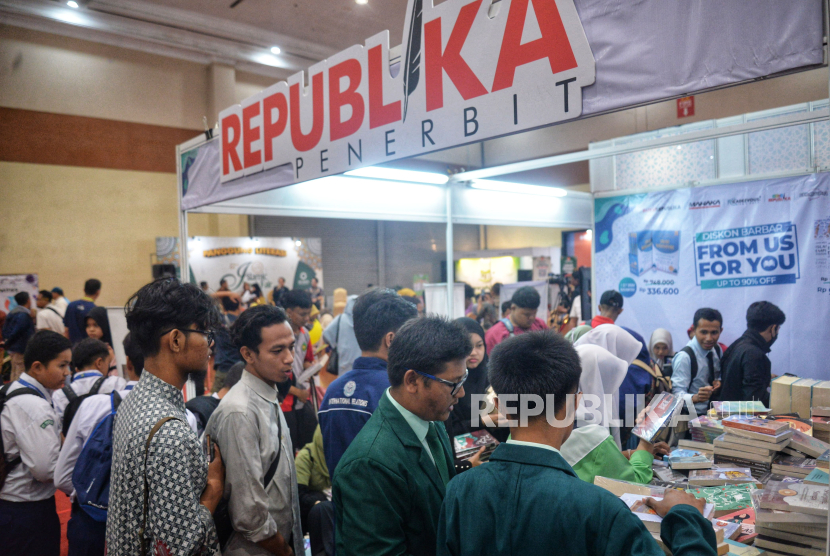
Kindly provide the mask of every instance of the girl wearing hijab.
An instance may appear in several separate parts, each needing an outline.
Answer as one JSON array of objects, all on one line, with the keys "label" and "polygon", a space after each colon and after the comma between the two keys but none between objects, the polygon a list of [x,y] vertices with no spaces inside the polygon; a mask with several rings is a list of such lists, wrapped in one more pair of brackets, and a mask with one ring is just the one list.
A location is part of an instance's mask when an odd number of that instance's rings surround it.
[{"label": "girl wearing hijab", "polygon": [[583,336],[592,330],[592,327],[589,325],[582,325],[574,328],[569,331],[565,334],[565,339],[569,341],[572,345]]},{"label": "girl wearing hijab", "polygon": [[[645,404],[651,402],[654,373],[650,356],[644,340],[641,335],[630,329],[623,328],[636,339],[641,349],[636,357],[628,368],[627,373],[620,387],[619,394],[620,401],[619,408],[619,419],[625,422],[627,402],[636,400],[638,395],[644,396]],[[636,447],[637,438],[630,438],[630,434],[633,427],[624,426],[621,430],[621,441],[626,448]],[[631,417],[635,417],[642,407],[635,407]],[[628,441],[634,442],[633,447]]]},{"label": "girl wearing hijab", "polygon": [[653,361],[658,367],[663,375],[666,377],[671,377],[671,362],[674,355],[673,344],[671,333],[667,330],[663,328],[658,328],[652,333],[649,343],[649,353]]},{"label": "girl wearing hijab", "polygon": [[112,348],[112,339],[106,309],[96,305],[88,314],[85,319],[85,328],[88,337],[100,340]]},{"label": "girl wearing hijab", "polygon": [[480,420],[477,426],[472,426],[472,419],[473,411],[478,411],[478,407],[472,408],[472,396],[477,395],[483,396],[489,385],[487,374],[488,358],[484,342],[485,332],[479,323],[470,318],[462,317],[454,321],[463,327],[469,335],[473,348],[467,360],[468,377],[464,385],[464,397],[460,398],[446,422],[447,431],[451,439],[455,436],[479,430],[485,429],[484,423]]},{"label": "girl wearing hijab", "polygon": [[[605,398],[600,397],[603,401],[598,408],[592,407],[602,415],[602,423],[576,427],[559,451],[582,480],[593,483],[595,477],[600,476],[644,484],[651,481],[654,452],[668,453],[668,446],[662,443],[653,445],[641,440],[636,450],[621,451],[608,429],[610,416],[615,414],[604,402]],[[611,390],[615,395],[626,374],[628,366],[633,359],[623,360],[601,347],[586,343],[576,347],[582,366],[580,385],[582,396],[576,411],[577,422],[584,421],[588,414],[584,398],[587,393],[599,397]],[[622,348],[629,354],[631,349]]]}]

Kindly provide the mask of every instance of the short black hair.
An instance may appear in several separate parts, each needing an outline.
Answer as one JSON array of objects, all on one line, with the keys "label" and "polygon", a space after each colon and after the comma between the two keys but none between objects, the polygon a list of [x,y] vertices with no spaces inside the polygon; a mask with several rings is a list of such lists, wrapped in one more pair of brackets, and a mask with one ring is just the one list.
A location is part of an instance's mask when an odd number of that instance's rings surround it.
[{"label": "short black hair", "polygon": [[109,356],[109,349],[106,343],[96,339],[90,338],[86,338],[81,341],[73,348],[72,361],[72,365],[75,370],[80,370],[92,364],[100,357],[105,358]]},{"label": "short black hair", "polygon": [[474,298],[475,296],[475,292],[473,287],[466,283],[464,283],[465,299],[468,298]]},{"label": "short black hair", "polygon": [[295,289],[287,291],[283,294],[281,302],[282,306],[286,309],[297,308],[306,309],[310,309],[312,305],[310,293],[305,290]]},{"label": "short black hair", "polygon": [[203,330],[212,330],[219,326],[222,318],[212,298],[194,284],[183,283],[174,278],[162,278],[144,286],[129,299],[125,307],[126,317],[128,328],[134,340],[145,357],[156,355],[160,349],[160,339],[165,331],[176,328],[184,328],[194,324]]},{"label": "short black hair", "polygon": [[501,314],[505,313],[505,312],[511,308],[512,302],[513,301],[506,301],[501,304]]},{"label": "short black hair", "polygon": [[200,281],[199,286],[200,284],[200,287],[204,288],[208,287],[208,282],[206,281]]},{"label": "short black hair", "polygon": [[394,387],[401,385],[406,372],[411,369],[434,375],[441,374],[446,363],[466,358],[473,349],[467,331],[460,325],[441,317],[433,316],[413,319],[404,324],[398,331],[389,351],[388,370],[390,385]]},{"label": "short black hair", "polygon": [[288,320],[284,309],[268,304],[253,307],[243,312],[234,322],[230,330],[232,340],[237,349],[247,347],[257,354],[259,346],[262,342],[262,328],[284,323]]},{"label": "short black hair", "polygon": [[693,326],[696,328],[698,324],[701,319],[714,322],[715,321],[719,322],[722,327],[723,319],[721,314],[718,310],[711,308],[699,308],[694,314],[693,322]]},{"label": "short black hair", "polygon": [[244,361],[240,361],[231,366],[231,367],[228,371],[223,381],[222,387],[230,389],[235,385],[241,380],[243,370],[245,369],[246,364]]},{"label": "short black hair", "polygon": [[30,297],[29,292],[19,292],[14,295],[14,299],[16,303],[20,306],[25,305],[29,301]]},{"label": "short black hair", "polygon": [[227,280],[225,279],[221,279],[219,283],[221,287],[222,284],[227,284]]},{"label": "short black hair", "polygon": [[144,367],[144,357],[137,345],[132,339],[131,333],[128,333],[125,337],[122,343],[126,357],[130,360],[135,370],[136,375],[140,377]]},{"label": "short black hair", "polygon": [[50,290],[40,290],[38,293],[39,295],[51,300],[52,298],[52,292],[48,291]]},{"label": "short black hair", "polygon": [[496,295],[500,295],[500,291],[502,286],[502,284],[497,282],[493,284],[491,288],[491,292]]},{"label": "short black hair", "polygon": [[93,279],[89,279],[85,282],[84,289],[84,293],[87,295],[94,295],[100,291],[102,284],[100,280],[92,278]]},{"label": "short black hair", "polygon": [[541,303],[541,299],[540,295],[536,289],[530,286],[525,286],[518,289],[513,295],[510,302],[520,308],[531,309],[537,310]]},{"label": "short black hair", "polygon": [[361,351],[374,351],[379,348],[383,339],[387,333],[396,331],[407,321],[418,316],[416,306],[390,289],[375,289],[361,294],[357,299],[353,307],[354,334]]},{"label": "short black hair", "polygon": [[72,345],[69,339],[58,333],[50,330],[39,330],[30,339],[27,344],[24,355],[24,365],[27,372],[35,362],[39,362],[46,366],[51,361],[55,359],[66,350],[72,350]]},{"label": "short black hair", "polygon": [[581,375],[581,363],[577,351],[564,337],[550,330],[545,330],[526,333],[509,338],[497,345],[491,352],[488,373],[489,380],[496,394],[529,395],[537,395],[546,401],[546,395],[550,394],[554,395],[554,411],[559,411],[566,400],[566,395],[574,393],[578,386]]},{"label": "short black hair", "polygon": [[754,331],[761,332],[773,325],[783,325],[786,319],[784,312],[778,306],[766,301],[759,301],[751,304],[748,309],[746,314],[747,328]]}]

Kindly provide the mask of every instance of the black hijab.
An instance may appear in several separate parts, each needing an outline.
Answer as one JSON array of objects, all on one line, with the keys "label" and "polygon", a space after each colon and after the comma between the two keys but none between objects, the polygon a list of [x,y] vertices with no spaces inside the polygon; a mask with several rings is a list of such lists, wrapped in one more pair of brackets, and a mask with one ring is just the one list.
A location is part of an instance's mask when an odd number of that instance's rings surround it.
[{"label": "black hijab", "polygon": [[83,322],[86,324],[86,319],[91,318],[96,322],[103,332],[103,336],[100,340],[112,347],[113,346],[110,328],[106,308],[98,306],[96,306],[89,312]]},{"label": "black hijab", "polygon": [[[489,358],[485,351],[485,355],[477,367],[469,370],[468,378],[464,384],[464,396],[453,409],[447,422],[447,426],[450,436],[455,436],[485,428],[483,422],[479,421],[478,426],[472,426],[472,409],[471,404],[473,395],[484,395],[489,384],[487,373]],[[464,317],[454,320],[470,334],[478,334],[484,342],[485,333],[480,324],[471,318]]]}]

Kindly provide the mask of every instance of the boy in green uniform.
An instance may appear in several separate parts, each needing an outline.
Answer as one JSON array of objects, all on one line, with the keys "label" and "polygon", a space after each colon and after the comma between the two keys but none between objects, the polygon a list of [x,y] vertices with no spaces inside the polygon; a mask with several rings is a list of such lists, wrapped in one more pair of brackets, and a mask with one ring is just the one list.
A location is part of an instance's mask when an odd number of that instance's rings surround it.
[{"label": "boy in green uniform", "polygon": [[[640,555],[661,556],[665,554],[643,524],[622,501],[606,490],[580,480],[558,451],[573,429],[573,409],[579,402],[575,399],[566,404],[566,395],[576,396],[581,373],[580,360],[574,348],[562,337],[550,331],[527,333],[507,340],[497,346],[491,354],[489,378],[497,395],[536,396],[554,405],[556,427],[547,420],[548,409],[527,419],[527,426],[511,427],[511,439],[497,448],[487,463],[459,475],[449,483],[439,519],[437,554],[454,556],[570,554],[593,555]],[[647,498],[647,504],[663,517],[661,536],[675,556],[716,556],[715,534],[711,524],[702,515],[703,504],[688,493],[668,489],[662,502]]]}]

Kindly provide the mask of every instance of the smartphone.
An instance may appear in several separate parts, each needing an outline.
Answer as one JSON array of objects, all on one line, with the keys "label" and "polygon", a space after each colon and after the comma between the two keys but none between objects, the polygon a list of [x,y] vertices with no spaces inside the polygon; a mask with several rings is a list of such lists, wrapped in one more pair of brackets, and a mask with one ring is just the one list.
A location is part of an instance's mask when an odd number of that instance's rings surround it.
[{"label": "smartphone", "polygon": [[205,435],[205,439],[203,448],[209,464],[215,459],[215,443],[211,442],[211,438],[210,435]]}]

